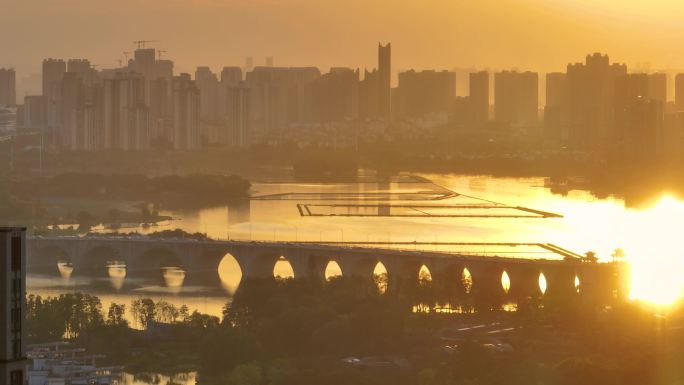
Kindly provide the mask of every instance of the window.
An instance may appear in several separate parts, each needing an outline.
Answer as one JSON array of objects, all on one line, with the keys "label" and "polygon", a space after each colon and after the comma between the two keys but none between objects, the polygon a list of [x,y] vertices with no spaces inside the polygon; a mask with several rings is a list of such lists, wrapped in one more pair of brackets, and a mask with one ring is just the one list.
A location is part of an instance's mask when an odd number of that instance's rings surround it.
[{"label": "window", "polygon": [[13,347],[12,351],[13,355],[11,356],[15,359],[19,359],[22,358],[21,339],[18,338],[13,340],[12,349]]},{"label": "window", "polygon": [[23,371],[19,370],[15,370],[10,372],[10,385],[24,385],[23,376]]},{"label": "window", "polygon": [[11,328],[12,332],[20,332],[21,330],[22,317],[21,316],[21,309],[19,308],[13,308],[11,311],[11,323],[12,327]]},{"label": "window", "polygon": [[18,301],[22,300],[24,296],[22,290],[22,283],[21,278],[16,278],[12,280],[13,297],[12,298],[15,302]]},{"label": "window", "polygon": [[21,270],[22,250],[22,244],[21,237],[12,237],[11,242],[11,256],[12,258],[11,263],[11,267],[13,272],[19,271]]}]

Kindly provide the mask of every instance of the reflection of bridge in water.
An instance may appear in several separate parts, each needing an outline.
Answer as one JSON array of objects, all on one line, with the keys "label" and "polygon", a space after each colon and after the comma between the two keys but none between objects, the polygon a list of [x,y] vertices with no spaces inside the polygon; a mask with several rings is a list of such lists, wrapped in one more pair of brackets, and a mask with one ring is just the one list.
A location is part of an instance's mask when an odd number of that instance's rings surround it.
[{"label": "reflection of bridge in water", "polygon": [[[221,285],[218,268],[225,258],[234,259],[242,279],[273,277],[275,263],[285,260],[289,263],[296,279],[326,280],[326,267],[333,261],[338,265],[342,276],[372,279],[380,264],[386,272],[389,292],[398,292],[405,282],[417,282],[420,272],[428,271],[434,284],[461,284],[463,275],[467,271],[473,292],[485,292],[508,296],[513,300],[538,296],[560,296],[575,295],[606,301],[624,292],[617,265],[585,262],[574,253],[550,244],[495,243],[351,243],[277,242],[232,241],[103,236],[99,237],[32,237],[28,243],[28,273],[58,275],[57,264],[68,264],[74,275],[111,277],[111,267],[115,266],[116,274],[130,278],[156,278],[174,268],[183,269],[185,285]],[[524,249],[508,253],[503,250],[488,253],[458,250],[468,246],[495,246],[500,249]],[[455,250],[424,250],[425,246],[454,246]]]}]

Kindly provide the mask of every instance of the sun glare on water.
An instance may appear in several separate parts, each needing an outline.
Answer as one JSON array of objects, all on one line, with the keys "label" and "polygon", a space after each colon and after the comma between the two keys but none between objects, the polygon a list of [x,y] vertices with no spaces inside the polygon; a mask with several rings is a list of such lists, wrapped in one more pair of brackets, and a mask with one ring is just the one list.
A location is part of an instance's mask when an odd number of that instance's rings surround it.
[{"label": "sun glare on water", "polygon": [[665,195],[651,208],[640,212],[637,225],[630,229],[629,234],[624,234],[624,239],[626,243],[627,257],[631,269],[630,298],[658,305],[671,305],[682,297],[684,284],[684,248],[682,248],[682,232],[681,225],[684,220],[684,202],[677,200],[671,196]]}]

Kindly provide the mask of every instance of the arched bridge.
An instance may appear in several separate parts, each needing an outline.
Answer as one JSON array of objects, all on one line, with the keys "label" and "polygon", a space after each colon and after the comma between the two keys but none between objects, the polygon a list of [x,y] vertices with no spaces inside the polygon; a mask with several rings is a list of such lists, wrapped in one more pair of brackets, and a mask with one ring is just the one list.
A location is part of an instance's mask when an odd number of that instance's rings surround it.
[{"label": "arched bridge", "polygon": [[459,282],[466,269],[474,287],[493,292],[502,291],[502,276],[506,277],[510,287],[503,289],[514,296],[529,296],[539,291],[539,281],[543,279],[546,295],[577,293],[597,298],[614,297],[623,290],[617,267],[613,264],[589,263],[575,257],[576,255],[551,245],[539,245],[558,254],[556,259],[537,259],[534,255],[517,257],[475,255],[466,253],[388,248],[381,245],[343,244],[330,244],[307,242],[268,242],[179,239],[163,239],[144,237],[29,237],[27,253],[29,273],[56,274],[58,263],[68,263],[75,275],[106,275],[108,266],[114,261],[125,268],[127,278],[159,276],[162,268],[170,266],[182,267],[187,284],[220,284],[218,266],[229,253],[239,265],[242,279],[272,277],[276,261],[284,259],[291,265],[295,279],[325,280],[325,269],[332,260],[338,264],[343,276],[372,279],[378,263],[386,269],[389,291],[403,281],[417,280],[421,269],[429,271],[434,282]]}]

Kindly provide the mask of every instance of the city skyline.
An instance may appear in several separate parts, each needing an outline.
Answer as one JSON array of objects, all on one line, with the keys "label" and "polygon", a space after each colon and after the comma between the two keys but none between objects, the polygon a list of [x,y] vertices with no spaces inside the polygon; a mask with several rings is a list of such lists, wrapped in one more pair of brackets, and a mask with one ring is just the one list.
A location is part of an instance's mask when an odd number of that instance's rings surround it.
[{"label": "city skyline", "polygon": [[669,0],[111,0],[0,0],[0,239],[0,385],[327,385],[516,385],[676,385],[684,383],[684,261],[677,224],[684,218],[684,55],[680,55],[684,2]]},{"label": "city skyline", "polygon": [[[666,86],[665,93],[667,102],[674,102],[676,88],[675,79],[680,73],[684,73],[684,69],[655,69],[645,66],[646,62],[639,62],[633,65],[616,58],[610,51],[588,51],[577,57],[567,58],[565,66],[557,70],[549,71],[539,71],[528,68],[512,67],[492,67],[456,66],[441,68],[427,68],[413,67],[397,68],[395,54],[392,55],[392,67],[389,71],[391,88],[399,87],[400,74],[407,72],[426,72],[433,71],[444,72],[448,71],[454,73],[456,82],[455,91],[456,96],[469,96],[469,74],[486,71],[492,76],[489,82],[490,105],[494,103],[494,74],[498,72],[532,72],[538,74],[538,107],[546,106],[546,75],[552,75],[566,71],[568,67],[584,62],[585,56],[596,54],[607,55],[612,63],[619,63],[626,66],[627,73],[634,74],[650,73],[655,74],[662,74],[666,76]],[[321,67],[311,63],[298,66],[290,66],[277,61],[278,57],[270,56],[261,57],[245,56],[240,62],[211,66],[197,62],[192,68],[184,68],[179,66],[175,56],[169,55],[167,51],[156,45],[158,41],[150,40],[143,40],[130,42],[131,47],[135,46],[142,47],[148,46],[150,50],[154,50],[156,56],[159,60],[163,59],[173,65],[173,74],[179,74],[184,73],[193,74],[193,80],[197,70],[201,68],[208,73],[219,75],[226,69],[239,69],[243,70],[243,75],[257,67],[294,68],[315,68],[323,74],[335,72],[339,68],[357,70],[362,74],[364,70],[372,73],[372,69],[378,69],[377,52],[375,58],[376,62],[366,67],[338,65],[333,64],[329,68]],[[0,65],[0,71],[14,70],[15,91],[17,99],[17,103],[21,103],[24,97],[39,94],[44,91],[41,84],[42,73],[40,69],[29,74],[24,73],[12,66],[4,66]],[[39,62],[48,59],[81,61],[86,62],[96,71],[118,71],[128,66],[124,59],[132,60],[136,49],[132,47],[120,60],[110,65],[103,65],[92,59],[92,55],[73,57],[67,55],[47,56],[41,58]],[[369,46],[373,46],[367,43],[364,50]],[[387,44],[394,44],[388,40]],[[382,47],[383,42],[377,44]]]}]

